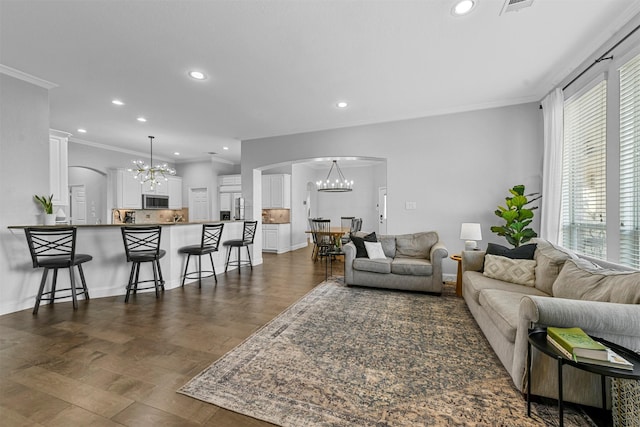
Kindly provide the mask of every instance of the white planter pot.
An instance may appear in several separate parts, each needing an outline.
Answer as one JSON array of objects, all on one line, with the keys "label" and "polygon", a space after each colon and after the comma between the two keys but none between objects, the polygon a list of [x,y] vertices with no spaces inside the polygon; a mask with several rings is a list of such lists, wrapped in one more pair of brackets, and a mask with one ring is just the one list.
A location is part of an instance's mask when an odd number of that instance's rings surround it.
[{"label": "white planter pot", "polygon": [[55,225],[56,223],[56,214],[48,214],[44,213],[43,216],[43,224],[47,226]]}]

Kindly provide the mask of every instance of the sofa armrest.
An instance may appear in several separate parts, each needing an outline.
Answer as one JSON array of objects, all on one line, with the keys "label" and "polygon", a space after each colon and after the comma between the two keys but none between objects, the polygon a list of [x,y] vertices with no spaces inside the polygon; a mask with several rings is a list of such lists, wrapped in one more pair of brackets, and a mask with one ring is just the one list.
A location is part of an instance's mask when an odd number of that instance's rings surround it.
[{"label": "sofa armrest", "polygon": [[343,246],[343,250],[345,254],[344,257],[344,264],[345,284],[353,283],[353,262],[356,257],[356,248],[352,241]]},{"label": "sofa armrest", "polygon": [[438,240],[431,248],[430,253],[430,260],[433,269],[432,276],[433,283],[443,283],[442,260],[448,256],[448,252],[443,242]]},{"label": "sofa armrest", "polygon": [[527,296],[521,299],[520,310],[520,317],[524,320],[535,326],[580,327],[588,333],[617,343],[616,337],[625,337],[632,340],[635,338],[636,344],[634,351],[640,351],[640,305],[632,304],[621,304],[615,303],[534,296]]},{"label": "sofa armrest", "polygon": [[481,271],[483,267],[484,263],[484,258],[487,251],[462,251],[461,255],[462,261],[462,275],[466,271]]},{"label": "sofa armrest", "polygon": [[512,374],[513,380],[520,379],[523,388],[525,383],[528,332],[530,328],[551,326],[562,327],[579,327],[589,334],[623,346],[636,352],[640,352],[640,305],[578,300],[541,296],[523,296],[520,303],[519,312],[519,322],[516,336]]}]

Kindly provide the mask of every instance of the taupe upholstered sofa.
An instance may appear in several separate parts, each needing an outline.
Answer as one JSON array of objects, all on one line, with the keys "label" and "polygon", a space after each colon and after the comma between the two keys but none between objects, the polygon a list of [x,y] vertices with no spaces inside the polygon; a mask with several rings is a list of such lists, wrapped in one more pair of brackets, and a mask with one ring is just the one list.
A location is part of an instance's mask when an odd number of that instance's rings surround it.
[{"label": "taupe upholstered sofa", "polygon": [[[534,260],[534,277],[529,286],[492,278],[490,273],[482,272],[485,256],[485,251],[466,251],[462,252],[463,296],[470,311],[500,360],[510,374],[515,385],[521,391],[526,391],[527,343],[529,328],[552,326],[561,327],[580,327],[592,336],[599,337],[640,352],[640,272],[617,265],[576,256],[565,249],[553,245],[543,240],[538,240]],[[600,407],[602,401],[601,394],[600,377],[571,367],[563,369],[563,400]],[[532,357],[532,395],[557,398],[557,363],[549,357],[534,350]]]},{"label": "taupe upholstered sofa", "polygon": [[[441,293],[443,288],[442,271],[442,259],[448,256],[447,250],[435,231],[400,235],[381,235],[376,238],[381,244],[385,259],[371,259],[367,257],[356,257],[357,251],[354,242],[350,242],[344,246],[345,258],[345,284],[353,285],[437,293]],[[354,233],[355,237],[363,237],[366,233]]]}]

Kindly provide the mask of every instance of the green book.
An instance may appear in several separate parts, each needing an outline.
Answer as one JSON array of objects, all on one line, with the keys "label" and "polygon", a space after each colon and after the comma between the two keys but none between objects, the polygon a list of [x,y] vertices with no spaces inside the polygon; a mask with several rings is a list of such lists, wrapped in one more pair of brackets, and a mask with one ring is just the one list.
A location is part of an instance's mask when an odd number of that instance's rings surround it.
[{"label": "green book", "polygon": [[591,338],[580,328],[567,328],[547,327],[547,334],[553,341],[573,355],[574,357],[579,357],[607,361],[608,357],[607,347]]}]

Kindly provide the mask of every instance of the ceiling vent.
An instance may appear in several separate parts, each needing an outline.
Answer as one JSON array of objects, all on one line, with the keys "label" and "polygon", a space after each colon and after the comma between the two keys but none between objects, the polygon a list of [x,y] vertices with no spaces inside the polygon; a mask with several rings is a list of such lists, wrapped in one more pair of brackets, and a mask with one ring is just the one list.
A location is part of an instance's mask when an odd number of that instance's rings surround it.
[{"label": "ceiling vent", "polygon": [[534,0],[506,0],[504,5],[500,14],[501,15],[505,13],[518,11],[524,8],[530,7]]}]

